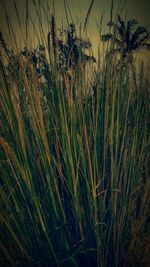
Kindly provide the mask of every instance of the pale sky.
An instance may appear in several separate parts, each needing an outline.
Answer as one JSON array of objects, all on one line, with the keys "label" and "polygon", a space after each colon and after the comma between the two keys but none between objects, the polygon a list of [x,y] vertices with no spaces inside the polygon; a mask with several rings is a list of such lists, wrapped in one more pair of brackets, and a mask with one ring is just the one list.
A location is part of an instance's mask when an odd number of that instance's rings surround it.
[{"label": "pale sky", "polygon": [[[128,16],[137,18],[137,19],[141,24],[146,25],[150,24],[150,17],[149,13],[150,7],[150,1],[148,0],[114,0],[114,5],[115,11],[119,6],[121,7],[125,1],[124,10],[128,10]],[[86,13],[91,1],[92,0],[68,0],[68,2],[72,15],[74,19],[77,17],[81,17],[85,18]],[[108,14],[110,10],[111,0],[95,0],[94,2],[91,19],[94,18],[94,20],[99,20],[99,16],[103,13]],[[47,1],[52,11],[53,11],[53,1],[55,6],[56,14],[60,20],[64,20],[65,16],[64,5],[64,0],[40,0],[43,3]],[[16,19],[15,13],[13,11],[13,6],[14,0],[0,0],[0,3],[4,2],[7,9],[8,13],[11,18],[14,23]],[[16,3],[18,7],[20,13],[22,16],[25,12],[25,5],[27,0],[15,0]],[[29,0],[30,8],[30,12],[32,13],[34,8],[33,5],[33,0]],[[3,18],[2,9],[1,12],[0,23],[3,24]],[[39,0],[34,0],[38,5]]]}]

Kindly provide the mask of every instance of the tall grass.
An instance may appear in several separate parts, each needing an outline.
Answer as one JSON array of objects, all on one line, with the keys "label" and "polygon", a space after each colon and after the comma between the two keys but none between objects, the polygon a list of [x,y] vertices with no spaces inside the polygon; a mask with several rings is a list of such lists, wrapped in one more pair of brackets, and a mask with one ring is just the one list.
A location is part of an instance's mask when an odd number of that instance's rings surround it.
[{"label": "tall grass", "polygon": [[[51,58],[49,78],[49,82],[42,83],[35,72],[33,64],[29,63],[29,76],[26,71],[22,55],[19,53],[17,80],[7,69],[1,56],[0,104],[1,108],[0,118],[1,134],[0,140],[1,176],[0,202],[1,212],[0,220],[1,256],[1,266],[136,266],[148,266],[149,262],[150,245],[149,240],[150,235],[148,222],[150,181],[149,176],[149,120],[150,112],[149,83],[145,76],[143,66],[139,75],[133,75],[128,64],[115,69],[115,64],[111,57],[104,61],[103,65],[95,70],[91,63],[88,69],[93,77],[93,82],[89,81],[86,68],[82,64],[70,69],[71,76],[63,74],[56,64],[57,58],[56,40],[50,44],[49,38],[48,53]],[[53,40],[57,37],[54,32]],[[86,93],[89,88],[91,93]]]}]

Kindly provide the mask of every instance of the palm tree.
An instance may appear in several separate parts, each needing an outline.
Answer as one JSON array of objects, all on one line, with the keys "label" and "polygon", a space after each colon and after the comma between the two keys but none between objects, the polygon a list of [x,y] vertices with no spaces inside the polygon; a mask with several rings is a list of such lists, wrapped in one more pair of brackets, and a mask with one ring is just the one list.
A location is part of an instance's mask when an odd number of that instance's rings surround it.
[{"label": "palm tree", "polygon": [[110,40],[114,41],[115,47],[111,52],[112,53],[119,52],[120,55],[122,59],[124,59],[130,54],[131,54],[137,50],[137,49],[145,47],[148,48],[150,45],[148,42],[150,39],[150,34],[148,30],[145,27],[137,26],[138,22],[134,19],[129,20],[126,22],[123,21],[119,15],[118,14],[117,22],[110,25],[110,27],[112,26],[114,30],[114,34],[109,33],[102,35],[102,41],[106,42]]},{"label": "palm tree", "polygon": [[76,66],[80,63],[86,64],[86,63],[91,61],[96,62],[95,58],[92,56],[87,55],[85,52],[86,49],[90,49],[91,48],[91,44],[90,41],[81,39],[77,37],[76,36],[76,32],[74,24],[71,23],[68,28],[66,32],[66,42],[63,42],[62,38],[61,38],[58,40],[59,56],[61,66],[63,65],[67,67]]}]

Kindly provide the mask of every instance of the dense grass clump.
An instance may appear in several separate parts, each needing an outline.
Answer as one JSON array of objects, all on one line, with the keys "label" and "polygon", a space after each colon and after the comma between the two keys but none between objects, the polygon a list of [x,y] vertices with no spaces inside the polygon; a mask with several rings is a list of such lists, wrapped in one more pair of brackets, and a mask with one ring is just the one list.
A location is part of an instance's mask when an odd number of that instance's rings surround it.
[{"label": "dense grass clump", "polygon": [[5,64],[1,55],[0,103],[1,107],[0,120],[1,133],[0,142],[0,178],[0,209],[1,266],[121,266],[148,266],[150,251],[150,231],[148,223],[150,182],[149,177],[149,150],[150,146],[149,129],[150,105],[149,90],[149,83],[145,76],[143,67],[138,75],[134,71],[129,62],[125,61],[117,63],[113,56],[106,57],[103,63],[98,68],[94,68],[94,58],[85,64],[85,58],[80,50],[77,63],[69,50],[69,61],[65,58],[65,66],[59,64],[60,49],[57,45],[57,36],[54,31],[52,41],[49,33],[47,47],[41,46],[35,51],[25,50],[16,54],[6,48],[4,53],[4,39],[3,43],[3,54],[7,51],[9,64]]}]

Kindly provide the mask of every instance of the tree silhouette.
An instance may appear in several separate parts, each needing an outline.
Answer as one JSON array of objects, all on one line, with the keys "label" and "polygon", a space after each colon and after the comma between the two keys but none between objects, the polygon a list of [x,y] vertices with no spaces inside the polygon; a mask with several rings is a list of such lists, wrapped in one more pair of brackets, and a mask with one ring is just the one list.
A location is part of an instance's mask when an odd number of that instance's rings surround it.
[{"label": "tree silhouette", "polygon": [[66,32],[66,40],[64,43],[61,37],[58,41],[59,55],[60,65],[63,66],[67,67],[76,66],[80,63],[86,64],[86,63],[91,61],[96,62],[95,58],[92,56],[87,55],[85,52],[86,49],[90,49],[91,48],[91,44],[90,41],[81,39],[76,36],[76,32],[74,24],[71,23],[68,28]]},{"label": "tree silhouette", "polygon": [[138,22],[134,19],[129,20],[126,22],[123,21],[119,15],[118,14],[117,22],[110,25],[108,26],[113,27],[114,33],[115,34],[109,33],[105,33],[107,34],[102,35],[102,41],[106,42],[110,40],[114,41],[115,47],[111,52],[113,53],[118,52],[119,52],[121,56],[122,59],[124,59],[130,54],[131,54],[138,49],[144,47],[148,48],[150,45],[148,42],[150,39],[150,34],[148,30],[144,27],[138,26]]}]

